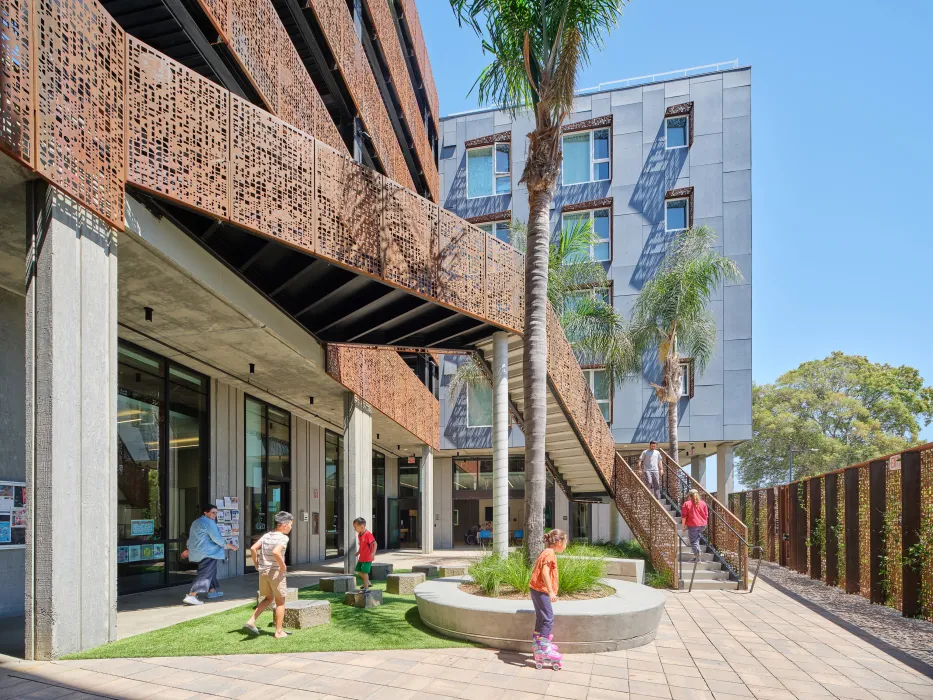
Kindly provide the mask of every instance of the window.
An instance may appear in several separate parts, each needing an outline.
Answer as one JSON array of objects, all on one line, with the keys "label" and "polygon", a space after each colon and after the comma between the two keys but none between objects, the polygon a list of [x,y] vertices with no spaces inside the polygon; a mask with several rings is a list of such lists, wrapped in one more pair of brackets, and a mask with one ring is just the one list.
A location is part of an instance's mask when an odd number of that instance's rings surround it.
[{"label": "window", "polygon": [[508,244],[511,244],[511,240],[510,221],[500,221],[478,225],[480,228],[489,234],[494,236],[501,241]]},{"label": "window", "polygon": [[563,185],[569,185],[610,179],[610,161],[609,148],[610,138],[608,129],[595,130],[568,134],[563,137]]},{"label": "window", "polygon": [[491,196],[495,194],[509,194],[511,190],[511,182],[510,143],[498,143],[494,145],[467,150],[467,198],[473,198]]},{"label": "window", "polygon": [[246,567],[255,566],[248,548],[274,526],[274,516],[280,510],[287,510],[290,506],[290,414],[260,400],[247,396],[245,400],[245,501],[243,510],[245,519],[245,536],[242,544],[246,550]]},{"label": "window", "polygon": [[344,552],[343,535],[344,526],[343,507],[343,495],[345,476],[343,454],[344,450],[343,437],[326,429],[325,438],[324,514],[323,519],[325,535],[325,558],[342,556]]},{"label": "window", "polygon": [[670,232],[683,230],[688,228],[689,216],[689,199],[674,199],[666,201],[666,231]]},{"label": "window", "polygon": [[692,375],[693,365],[693,361],[684,361],[680,363],[682,372],[680,397],[692,398],[692,389],[693,379]]},{"label": "window", "polygon": [[565,310],[570,311],[574,310],[577,306],[580,300],[586,298],[594,298],[599,300],[606,304],[611,304],[611,296],[609,287],[601,287],[597,288],[575,291],[568,294],[565,303]]},{"label": "window", "polygon": [[[590,259],[603,262],[609,261],[611,257],[611,240],[610,209],[597,209],[588,211],[568,213],[562,215],[563,230],[568,230],[581,223],[590,222],[596,239],[590,247]],[[569,263],[579,261],[568,256],[564,261]]]},{"label": "window", "polygon": [[684,148],[689,147],[689,116],[680,116],[676,117],[671,117],[666,119],[666,149]]},{"label": "window", "polygon": [[468,385],[467,390],[467,425],[470,427],[492,427],[492,387],[485,383],[476,386]]},{"label": "window", "polygon": [[585,377],[600,409],[607,422],[611,422],[611,388],[607,379],[605,370],[599,369],[588,369],[582,371]]}]

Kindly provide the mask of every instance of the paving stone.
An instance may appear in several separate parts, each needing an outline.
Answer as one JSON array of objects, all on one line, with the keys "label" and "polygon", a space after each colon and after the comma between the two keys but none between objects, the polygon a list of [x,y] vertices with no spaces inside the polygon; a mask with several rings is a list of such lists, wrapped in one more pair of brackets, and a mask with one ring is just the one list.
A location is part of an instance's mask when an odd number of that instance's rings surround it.
[{"label": "paving stone", "polygon": [[417,566],[412,566],[412,573],[421,573],[428,577],[436,577],[438,574],[438,567],[433,565],[421,565]]},{"label": "paving stone", "polygon": [[416,586],[424,582],[426,578],[425,574],[421,572],[413,573],[402,574],[390,574],[387,578],[387,583],[386,592],[391,594],[408,595],[413,593]]},{"label": "paving stone", "polygon": [[327,592],[342,593],[356,589],[356,577],[352,575],[337,575],[339,576],[325,577],[320,579],[320,590]]},{"label": "paving stone", "polygon": [[448,567],[439,567],[439,574],[441,578],[464,576],[467,572],[467,567],[463,566],[448,566]]},{"label": "paving stone", "polygon": [[329,601],[315,600],[300,600],[286,603],[285,610],[284,626],[293,629],[304,629],[330,623],[331,612]]},{"label": "paving stone", "polygon": [[346,591],[344,599],[344,603],[358,608],[373,608],[381,605],[383,592],[378,589],[371,589],[367,594],[360,590]]},{"label": "paving stone", "polygon": [[385,580],[387,576],[393,572],[393,564],[389,563],[378,563],[374,562],[371,567],[370,578],[372,580]]}]

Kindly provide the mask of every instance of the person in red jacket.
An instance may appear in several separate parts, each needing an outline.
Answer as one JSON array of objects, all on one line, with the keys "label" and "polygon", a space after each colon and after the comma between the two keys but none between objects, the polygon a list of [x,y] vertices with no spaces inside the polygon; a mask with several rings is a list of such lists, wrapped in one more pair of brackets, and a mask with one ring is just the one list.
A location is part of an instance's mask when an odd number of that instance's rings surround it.
[{"label": "person in red jacket", "polygon": [[709,516],[707,505],[701,499],[696,489],[691,489],[682,507],[682,522],[688,533],[690,544],[694,553],[694,562],[699,561],[700,553],[699,537],[701,532],[706,528]]}]

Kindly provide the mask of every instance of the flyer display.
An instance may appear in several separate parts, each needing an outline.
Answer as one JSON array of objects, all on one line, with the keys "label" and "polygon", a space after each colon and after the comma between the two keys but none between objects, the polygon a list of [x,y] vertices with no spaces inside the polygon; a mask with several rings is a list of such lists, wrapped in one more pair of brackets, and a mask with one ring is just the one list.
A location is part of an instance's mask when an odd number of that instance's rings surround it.
[{"label": "flyer display", "polygon": [[27,507],[26,487],[24,482],[18,482],[0,481],[0,548],[24,548],[26,543],[26,531],[28,522]]}]

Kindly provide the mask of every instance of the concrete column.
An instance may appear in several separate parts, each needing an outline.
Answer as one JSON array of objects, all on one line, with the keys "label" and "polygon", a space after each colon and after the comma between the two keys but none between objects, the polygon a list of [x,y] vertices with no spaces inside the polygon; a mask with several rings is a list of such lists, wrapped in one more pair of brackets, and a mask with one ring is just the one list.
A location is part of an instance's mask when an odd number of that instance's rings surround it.
[{"label": "concrete column", "polygon": [[26,658],[50,659],[110,642],[116,637],[117,507],[117,234],[100,219],[53,188],[36,186],[30,189],[35,194],[28,265],[26,307],[26,477],[29,501],[26,559]]},{"label": "concrete column", "polygon": [[695,456],[691,458],[691,476],[704,488],[706,488],[706,456]]},{"label": "concrete column", "polygon": [[434,504],[434,472],[433,451],[430,446],[423,445],[420,469],[421,530],[421,547],[422,553],[429,554],[434,552],[434,531],[435,527]]},{"label": "concrete column", "polygon": [[351,392],[344,394],[344,466],[345,470],[344,505],[344,529],[345,573],[351,573],[356,561],[357,538],[352,523],[355,518],[362,517],[369,521],[372,516],[372,409],[366,402]]},{"label": "concrete column", "polygon": [[493,457],[493,548],[495,553],[504,556],[508,551],[509,516],[508,511],[508,431],[510,418],[508,407],[508,333],[496,331],[493,335],[493,393],[493,433],[492,437]]},{"label": "concrete column", "polygon": [[717,491],[716,498],[724,505],[728,503],[728,494],[733,491],[734,464],[734,446],[730,443],[724,443],[717,446]]},{"label": "concrete column", "polygon": [[618,509],[614,503],[609,503],[609,510],[610,540],[611,544],[620,544],[625,539],[623,535],[623,529],[627,528]]}]

